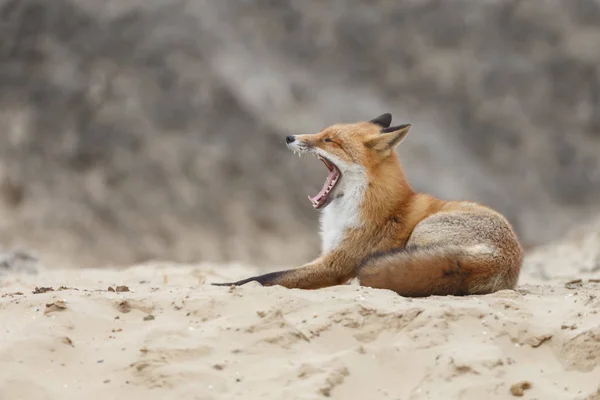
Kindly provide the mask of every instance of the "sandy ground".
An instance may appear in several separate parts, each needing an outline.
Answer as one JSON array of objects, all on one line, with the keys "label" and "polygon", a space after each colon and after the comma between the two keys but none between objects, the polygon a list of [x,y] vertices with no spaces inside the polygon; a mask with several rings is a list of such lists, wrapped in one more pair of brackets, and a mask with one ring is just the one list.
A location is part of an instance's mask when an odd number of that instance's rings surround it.
[{"label": "sandy ground", "polygon": [[600,399],[600,234],[575,232],[566,242],[538,249],[528,256],[519,288],[484,296],[407,299],[388,291],[362,288],[354,284],[314,291],[289,290],[279,287],[264,288],[254,284],[233,289],[213,286],[206,283],[249,276],[258,270],[239,265],[220,266],[156,263],[136,266],[123,270],[43,270],[36,274],[7,273],[0,277],[0,399],[322,399],[500,399],[520,397],[527,399]]}]

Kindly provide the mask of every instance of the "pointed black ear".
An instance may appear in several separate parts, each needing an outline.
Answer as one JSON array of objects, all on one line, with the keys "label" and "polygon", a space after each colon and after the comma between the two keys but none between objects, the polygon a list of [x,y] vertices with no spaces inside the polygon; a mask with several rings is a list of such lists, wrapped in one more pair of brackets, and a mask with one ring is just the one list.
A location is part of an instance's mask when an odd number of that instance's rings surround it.
[{"label": "pointed black ear", "polygon": [[402,125],[395,126],[389,127],[389,126],[382,129],[381,128],[381,133],[388,133],[397,131],[410,127],[410,124],[404,124]]},{"label": "pointed black ear", "polygon": [[404,124],[402,125],[396,126],[382,129],[380,134],[376,135],[366,142],[367,146],[374,149],[378,151],[383,151],[388,152],[399,144],[406,136],[411,128],[411,124]]},{"label": "pointed black ear", "polygon": [[392,119],[392,115],[389,113],[385,113],[369,121],[370,122],[378,125],[382,127],[383,128],[387,128],[390,126]]}]

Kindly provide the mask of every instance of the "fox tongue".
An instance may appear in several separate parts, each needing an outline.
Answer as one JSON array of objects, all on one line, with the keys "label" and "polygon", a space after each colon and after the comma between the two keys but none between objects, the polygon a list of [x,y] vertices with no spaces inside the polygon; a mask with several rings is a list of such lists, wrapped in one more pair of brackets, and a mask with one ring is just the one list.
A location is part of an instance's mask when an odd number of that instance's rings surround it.
[{"label": "fox tongue", "polygon": [[336,169],[332,169],[329,173],[326,180],[324,185],[320,192],[316,195],[314,197],[308,196],[309,199],[313,205],[313,207],[318,208],[325,203],[330,192],[333,188],[339,177],[339,173]]}]

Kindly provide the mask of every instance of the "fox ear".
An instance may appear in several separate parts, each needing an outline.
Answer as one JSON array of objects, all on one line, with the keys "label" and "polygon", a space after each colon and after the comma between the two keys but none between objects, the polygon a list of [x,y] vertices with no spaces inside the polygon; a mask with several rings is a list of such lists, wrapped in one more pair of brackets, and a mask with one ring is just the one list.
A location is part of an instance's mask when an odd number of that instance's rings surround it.
[{"label": "fox ear", "polygon": [[381,129],[381,134],[371,139],[367,142],[367,146],[379,151],[389,150],[394,148],[405,138],[409,131],[412,125],[410,124],[402,124],[404,125],[395,126]]},{"label": "fox ear", "polygon": [[387,128],[390,126],[392,119],[392,115],[389,113],[385,113],[369,121],[370,122],[380,126],[383,128]]}]

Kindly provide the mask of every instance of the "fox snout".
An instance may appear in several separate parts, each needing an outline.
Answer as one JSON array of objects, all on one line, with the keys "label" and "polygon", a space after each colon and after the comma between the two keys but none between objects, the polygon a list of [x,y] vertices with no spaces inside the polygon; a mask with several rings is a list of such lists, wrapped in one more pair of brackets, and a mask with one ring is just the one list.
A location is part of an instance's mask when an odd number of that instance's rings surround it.
[{"label": "fox snout", "polygon": [[312,146],[310,142],[304,140],[296,135],[290,135],[286,137],[286,144],[289,149],[296,153],[301,153],[310,150]]}]

